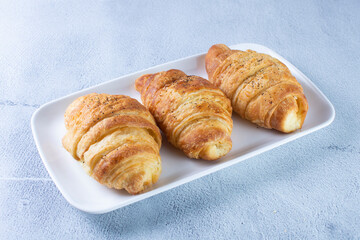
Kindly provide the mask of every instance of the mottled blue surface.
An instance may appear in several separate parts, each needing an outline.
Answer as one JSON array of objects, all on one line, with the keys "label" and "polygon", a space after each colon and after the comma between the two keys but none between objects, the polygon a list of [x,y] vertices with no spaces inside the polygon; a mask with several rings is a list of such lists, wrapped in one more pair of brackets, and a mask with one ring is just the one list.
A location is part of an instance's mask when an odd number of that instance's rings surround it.
[{"label": "mottled blue surface", "polygon": [[[360,34],[360,1],[348,1],[205,1],[148,1],[10,1],[0,1],[0,239],[188,239],[360,239],[360,104],[359,100]],[[278,52],[302,71],[321,89],[334,105],[337,115],[332,125],[300,139],[200,179],[110,213],[101,215],[90,215],[71,207],[61,195],[47,173],[37,152],[30,129],[30,118],[35,109],[49,101],[119,76],[173,60],[207,51],[211,45],[217,43],[235,44],[243,42],[252,42],[264,45]]]}]

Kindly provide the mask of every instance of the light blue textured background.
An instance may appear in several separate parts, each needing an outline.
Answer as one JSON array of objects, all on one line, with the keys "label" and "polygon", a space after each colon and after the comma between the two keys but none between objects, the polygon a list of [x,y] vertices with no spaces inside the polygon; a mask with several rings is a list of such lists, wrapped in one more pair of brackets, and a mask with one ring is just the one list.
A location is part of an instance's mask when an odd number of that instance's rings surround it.
[{"label": "light blue textured background", "polygon": [[[359,0],[339,1],[224,1],[163,1],[23,1],[0,1],[0,235],[0,239],[102,239],[106,238],[141,239],[321,239],[360,239],[360,133],[359,129],[360,107],[359,97],[360,39],[360,4]],[[49,101],[93,85],[136,71],[173,60],[207,51],[211,45],[217,43],[235,44],[244,42],[252,42],[262,44],[278,52],[302,71],[326,94],[337,110],[336,120],[329,127],[226,169],[145,200],[107,214],[99,215],[86,214],[70,206],[61,195],[47,173],[37,152],[30,129],[30,118],[35,109]]]}]

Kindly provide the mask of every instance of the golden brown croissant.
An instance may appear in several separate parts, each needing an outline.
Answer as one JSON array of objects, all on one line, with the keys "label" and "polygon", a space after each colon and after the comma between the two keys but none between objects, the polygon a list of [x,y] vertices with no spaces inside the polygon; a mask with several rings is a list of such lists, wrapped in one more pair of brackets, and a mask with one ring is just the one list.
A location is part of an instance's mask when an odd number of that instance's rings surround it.
[{"label": "golden brown croissant", "polygon": [[275,129],[284,132],[291,132],[301,128],[307,113],[308,108],[308,104],[302,88],[286,66],[278,60],[268,55],[249,50],[245,51],[236,50],[232,50],[223,44],[216,44],[211,47],[206,55],[205,61],[206,69],[210,81],[221,89],[231,100],[233,109],[242,117],[262,127]]},{"label": "golden brown croissant", "polygon": [[170,70],[168,71],[144,75],[137,79],[135,84],[136,88],[141,94],[142,100],[145,105],[153,115],[159,126],[165,133],[170,143],[174,146],[180,149],[190,158],[200,158],[208,160],[215,160],[223,156],[229,152],[232,146],[231,138],[232,126],[233,126],[231,117],[232,111],[231,104],[223,92],[208,81],[198,76],[189,76],[179,70]]},{"label": "golden brown croissant", "polygon": [[157,181],[161,171],[161,162],[159,152],[161,144],[161,134],[151,114],[136,100],[127,96],[119,95],[98,94],[94,93],[80,97],[70,104],[65,113],[65,124],[67,132],[62,141],[65,149],[71,153],[74,158],[81,161],[87,172],[99,182],[111,188],[121,189],[125,189],[131,194],[137,194]]}]

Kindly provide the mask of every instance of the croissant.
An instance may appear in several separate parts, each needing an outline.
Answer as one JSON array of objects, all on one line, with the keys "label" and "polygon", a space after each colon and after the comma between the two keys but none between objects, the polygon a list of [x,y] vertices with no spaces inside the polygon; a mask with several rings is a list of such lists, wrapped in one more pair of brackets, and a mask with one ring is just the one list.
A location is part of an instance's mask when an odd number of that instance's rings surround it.
[{"label": "croissant", "polygon": [[275,129],[286,133],[294,131],[301,128],[307,113],[308,107],[308,103],[303,91],[302,87],[284,64],[275,58],[268,55],[249,50],[245,51],[236,50],[232,50],[223,44],[216,44],[211,47],[206,55],[205,60],[206,69],[209,79],[214,85],[218,87],[230,98],[234,111],[244,118],[262,127]]},{"label": "croissant", "polygon": [[188,76],[183,71],[173,69],[169,71],[143,75],[137,79],[135,84],[136,90],[140,92],[143,103],[153,115],[160,128],[165,133],[168,140],[172,145],[180,149],[190,158],[210,160],[215,160],[223,156],[229,152],[232,146],[231,135],[233,125],[231,117],[232,111],[231,104],[223,92],[208,81],[198,76]]},{"label": "croissant", "polygon": [[127,96],[102,94],[93,93],[78,98],[68,106],[64,117],[67,131],[62,141],[64,148],[71,153],[74,158],[81,161],[83,166],[90,176],[110,188],[120,189],[124,189],[131,194],[137,194],[153,184],[158,180],[161,170],[161,162],[159,152],[161,145],[161,134],[151,114],[136,100]]}]

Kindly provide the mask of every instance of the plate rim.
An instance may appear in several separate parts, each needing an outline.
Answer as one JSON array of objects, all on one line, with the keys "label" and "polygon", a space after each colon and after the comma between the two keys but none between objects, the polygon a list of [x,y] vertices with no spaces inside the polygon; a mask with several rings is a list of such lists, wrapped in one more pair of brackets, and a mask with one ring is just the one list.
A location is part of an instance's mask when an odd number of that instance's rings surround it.
[{"label": "plate rim", "polygon": [[153,196],[194,180],[223,169],[230,166],[285,144],[299,138],[321,129],[331,124],[334,120],[336,115],[334,106],[319,88],[304,74],[295,66],[273,50],[263,45],[255,43],[237,43],[229,47],[231,48],[235,48],[240,45],[249,45],[264,49],[272,54],[273,54],[288,66],[296,70],[306,82],[320,94],[330,108],[330,115],[326,121],[307,130],[299,132],[284,139],[272,143],[257,150],[248,152],[242,155],[235,157],[229,161],[223,162],[220,164],[214,165],[208,169],[202,171],[189,176],[186,176],[160,187],[138,195],[134,195],[133,198],[124,201],[109,207],[99,207],[91,209],[85,207],[71,197],[65,189],[59,185],[59,181],[55,176],[53,171],[49,165],[47,160],[43,153],[39,137],[37,133],[36,120],[41,113],[46,107],[85,91],[107,84],[118,81],[123,78],[124,78],[167,65],[186,60],[203,56],[206,52],[185,57],[150,67],[149,68],[134,72],[100,83],[80,90],[48,102],[42,105],[33,112],[31,119],[31,127],[34,140],[39,154],[46,169],[52,180],[62,195],[70,205],[82,211],[94,214],[100,214],[109,212]]}]

